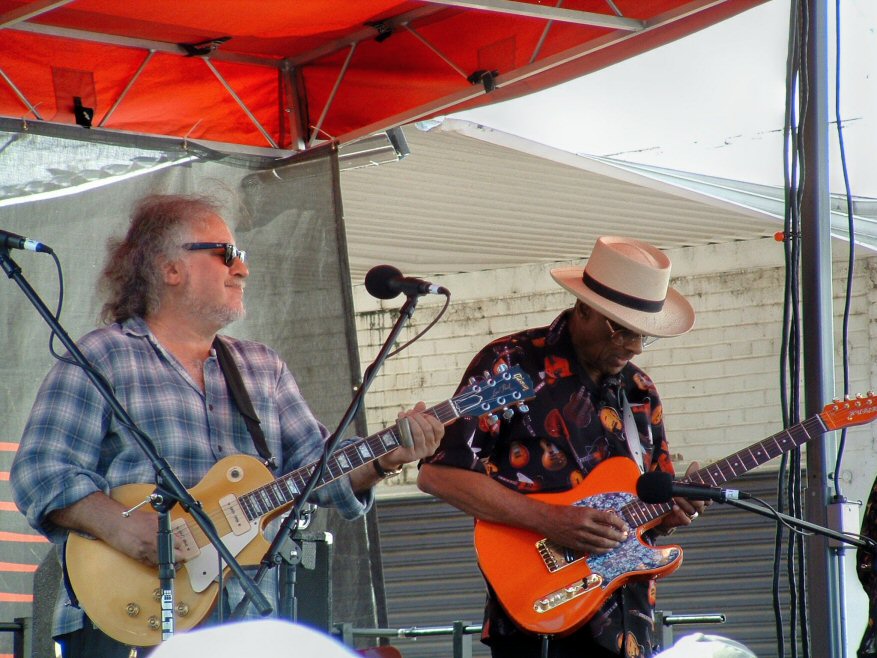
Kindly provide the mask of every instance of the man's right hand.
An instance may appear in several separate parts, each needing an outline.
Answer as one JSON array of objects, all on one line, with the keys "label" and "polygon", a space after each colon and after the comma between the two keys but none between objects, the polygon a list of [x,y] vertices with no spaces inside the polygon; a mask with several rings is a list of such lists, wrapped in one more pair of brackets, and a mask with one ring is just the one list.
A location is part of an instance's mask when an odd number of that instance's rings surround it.
[{"label": "man's right hand", "polygon": [[547,504],[545,512],[545,525],[544,529],[546,537],[557,544],[582,552],[597,555],[605,554],[617,547],[629,537],[630,529],[616,512],[611,510],[599,510],[587,507]]},{"label": "man's right hand", "polygon": [[85,532],[101,540],[118,551],[136,560],[152,566],[158,565],[157,535],[158,529],[158,515],[146,510],[138,510],[126,517],[122,515],[126,510],[125,506],[101,492],[96,492],[78,501],[69,507],[51,512],[50,519],[56,524],[74,531]]}]

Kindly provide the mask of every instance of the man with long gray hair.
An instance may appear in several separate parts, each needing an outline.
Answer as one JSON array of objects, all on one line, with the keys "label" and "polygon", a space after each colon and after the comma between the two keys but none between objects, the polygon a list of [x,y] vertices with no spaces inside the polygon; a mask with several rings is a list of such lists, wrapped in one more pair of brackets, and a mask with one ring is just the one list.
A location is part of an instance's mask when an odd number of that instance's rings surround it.
[{"label": "man with long gray hair", "polygon": [[[111,243],[101,285],[107,295],[101,316],[107,325],[88,333],[77,344],[100,375],[107,380],[137,426],[156,441],[158,449],[188,489],[197,486],[220,459],[266,452],[275,458],[276,470],[271,477],[281,476],[318,460],[329,432],[314,416],[303,399],[294,378],[276,351],[256,342],[237,340],[217,333],[228,324],[244,316],[244,290],[249,272],[245,252],[238,247],[217,206],[200,197],[148,196],[136,208],[126,237]],[[110,495],[116,488],[156,479],[151,465],[82,369],[66,359],[59,360],[42,383],[22,438],[10,475],[16,502],[32,526],[54,542],[74,544],[82,534],[101,540],[107,555],[123,556],[131,565],[131,573],[114,573],[117,583],[84,583],[99,590],[119,588],[139,567],[151,575],[158,561],[157,515],[142,509],[125,513],[132,506]],[[444,429],[435,417],[423,413],[422,402],[399,417],[411,446],[363,456],[359,449],[343,469],[343,475],[318,491],[318,503],[335,506],[346,519],[364,514],[372,503],[371,487],[406,463],[433,454]],[[63,590],[56,607],[53,632],[66,657],[115,658],[130,655],[124,641],[128,636],[112,623],[98,631],[82,609],[69,605]],[[192,528],[174,527],[175,560],[185,561],[201,549]],[[217,479],[232,486],[246,474],[249,462],[236,460]],[[256,431],[250,430],[238,402],[248,396],[261,424],[261,446]],[[235,528],[236,504],[222,497],[216,514]],[[226,608],[234,606],[241,592],[227,582]],[[120,625],[140,615],[140,605],[129,604]],[[261,584],[269,598],[276,595],[272,578]],[[245,392],[233,391],[237,374]],[[126,644],[152,645],[159,639]]]}]

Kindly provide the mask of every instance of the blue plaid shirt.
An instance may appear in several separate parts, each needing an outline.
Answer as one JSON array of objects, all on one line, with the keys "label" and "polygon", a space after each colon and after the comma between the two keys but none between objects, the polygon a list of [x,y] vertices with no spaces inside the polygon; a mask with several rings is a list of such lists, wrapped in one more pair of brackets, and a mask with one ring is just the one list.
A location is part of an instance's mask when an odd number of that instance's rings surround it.
[{"label": "blue plaid shirt", "polygon": [[[248,430],[230,394],[215,354],[204,363],[205,391],[197,386],[179,362],[160,345],[142,319],[134,319],[90,332],[77,343],[92,365],[109,380],[117,397],[137,426],[156,442],[159,451],[188,489],[197,484],[217,461],[226,456],[241,453],[258,456]],[[154,470],[127,429],[121,426],[98,391],[79,367],[60,361],[51,370],[39,390],[11,470],[11,483],[16,503],[33,527],[58,544],[64,542],[67,532],[47,519],[52,511],[65,508],[91,494],[131,483],[155,482]],[[302,396],[292,375],[277,353],[262,344],[223,337],[234,357],[262,427],[268,447],[281,466],[276,476],[318,460],[329,431],[317,421]],[[345,477],[317,491],[317,504],[334,506],[349,520],[366,512],[373,501],[370,494],[358,499]],[[55,636],[81,628],[85,620],[82,611],[69,605],[63,587],[52,632]],[[276,586],[271,576],[261,583],[270,600],[276,600]],[[233,581],[228,586],[230,605],[234,606],[241,592]]]}]

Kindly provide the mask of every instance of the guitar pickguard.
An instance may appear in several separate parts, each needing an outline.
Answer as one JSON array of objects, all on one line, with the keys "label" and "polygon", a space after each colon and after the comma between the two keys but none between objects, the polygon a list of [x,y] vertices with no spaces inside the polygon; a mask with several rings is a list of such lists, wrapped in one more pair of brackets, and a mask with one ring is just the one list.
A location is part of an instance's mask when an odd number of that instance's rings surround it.
[{"label": "guitar pickguard", "polygon": [[[592,573],[601,575],[604,587],[622,575],[640,572],[651,572],[667,566],[681,556],[681,550],[677,547],[653,547],[643,544],[636,533],[632,532],[624,542],[615,549],[605,554],[597,556],[588,556],[587,561]],[[604,510],[619,510],[636,498],[632,494],[621,492],[598,494],[578,501],[574,505]]]},{"label": "guitar pickguard", "polygon": [[[186,562],[186,569],[192,589],[197,593],[204,592],[218,576],[219,559],[217,549],[209,544],[202,547],[198,555]],[[254,539],[259,532],[259,526],[258,521],[252,521],[248,531],[243,534],[228,533],[220,539],[235,557]]]},{"label": "guitar pickguard", "polygon": [[[635,533],[631,533],[627,540],[608,553],[596,556],[583,554],[545,539],[537,541],[536,548],[548,571],[554,573],[582,560],[586,560],[590,572],[599,577],[601,586],[605,587],[620,576],[640,572],[652,572],[674,562],[682,552],[676,547],[651,547],[643,544]],[[609,492],[588,497],[575,501],[574,505],[603,510],[619,510],[636,498],[632,495],[624,492]]]}]

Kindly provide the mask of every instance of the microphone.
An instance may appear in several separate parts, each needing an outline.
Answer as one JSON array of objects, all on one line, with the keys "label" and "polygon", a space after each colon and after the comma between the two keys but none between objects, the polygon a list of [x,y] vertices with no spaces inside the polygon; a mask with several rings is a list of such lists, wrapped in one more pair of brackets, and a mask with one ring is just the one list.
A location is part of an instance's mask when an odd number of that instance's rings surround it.
[{"label": "microphone", "polygon": [[18,249],[44,253],[53,253],[52,249],[43,243],[0,229],[0,248],[9,249]]},{"label": "microphone", "polygon": [[657,471],[643,474],[639,477],[636,487],[637,496],[645,503],[652,504],[670,502],[674,496],[694,500],[711,500],[723,503],[729,500],[749,499],[752,495],[732,489],[724,489],[696,483],[682,483],[674,481],[669,473]]},{"label": "microphone", "polygon": [[447,289],[424,280],[412,277],[404,277],[398,269],[390,265],[379,265],[370,269],[365,277],[365,286],[370,295],[379,299],[391,299],[403,293],[409,296],[417,296],[429,294],[450,294]]}]

